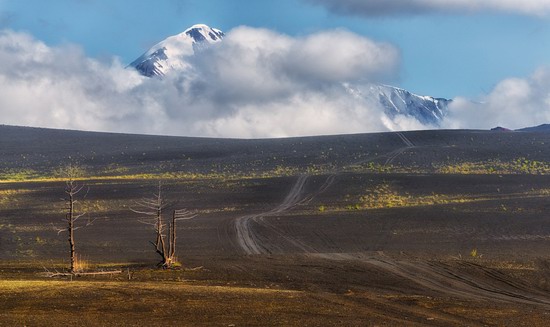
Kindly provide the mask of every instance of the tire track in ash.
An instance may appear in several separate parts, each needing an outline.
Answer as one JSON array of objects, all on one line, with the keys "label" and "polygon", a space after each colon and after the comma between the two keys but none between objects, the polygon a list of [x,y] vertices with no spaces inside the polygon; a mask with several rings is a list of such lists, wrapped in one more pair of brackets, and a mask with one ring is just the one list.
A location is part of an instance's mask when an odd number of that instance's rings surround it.
[{"label": "tire track in ash", "polygon": [[[341,252],[334,253],[310,253],[308,254],[331,260],[346,260],[359,261],[377,267],[415,283],[427,289],[458,298],[496,300],[511,303],[515,303],[541,305],[550,309],[550,298],[548,294],[511,278],[497,270],[473,264],[477,270],[482,272],[485,278],[461,272],[442,263],[432,262],[424,262],[402,261],[383,256],[379,258],[365,257],[356,254]],[[402,133],[395,133],[406,146],[375,158],[387,157],[385,165],[391,164],[396,158],[407,150],[418,147]]]},{"label": "tire track in ash", "polygon": [[548,294],[510,277],[497,270],[466,262],[461,265],[477,270],[478,275],[463,273],[458,269],[439,262],[403,261],[384,256],[378,257],[366,257],[359,253],[318,253],[313,256],[325,259],[337,261],[356,261],[379,268],[388,273],[392,274],[416,284],[425,289],[456,298],[480,300],[479,299],[534,305],[540,305],[550,309],[550,300]]},{"label": "tire track in ash", "polygon": [[409,147],[415,147],[414,143],[413,143],[401,132],[397,132],[396,134],[398,135],[408,148]]},{"label": "tire track in ash", "polygon": [[304,186],[309,176],[301,174],[281,204],[269,211],[257,214],[248,215],[240,217],[235,220],[235,224],[237,243],[246,254],[267,254],[271,252],[266,245],[261,243],[258,237],[251,227],[252,222],[260,224],[274,232],[302,250],[309,251],[308,247],[300,241],[287,236],[274,226],[265,222],[264,218],[282,213],[289,210],[304,201]]},{"label": "tire track in ash", "polygon": [[405,147],[400,148],[393,151],[386,155],[388,156],[388,157],[384,164],[386,166],[392,163],[396,158],[402,154],[407,150],[416,147],[414,143],[413,143],[401,132],[397,132],[396,135],[402,140],[405,145]]},{"label": "tire track in ash", "polygon": [[397,261],[389,258],[368,259],[365,262],[384,269],[403,278],[408,279],[428,289],[457,297],[469,299],[474,298],[483,298],[487,300],[497,300],[514,303],[535,304],[550,306],[550,299],[542,294],[536,294],[526,285],[521,285],[503,274],[493,270],[479,266],[476,267],[482,270],[484,274],[489,280],[484,279],[466,274],[461,274],[457,271],[441,263]]},{"label": "tire track in ash", "polygon": [[[317,191],[307,195],[304,194],[304,187],[307,180],[310,176],[306,175],[299,176],[297,181],[281,204],[269,211],[257,214],[242,216],[235,219],[235,226],[237,245],[247,254],[267,254],[272,252],[265,243],[263,245],[258,236],[252,229],[252,223],[256,223],[266,228],[297,248],[306,253],[316,253],[317,251],[303,242],[289,236],[274,225],[268,222],[265,218],[285,212],[300,204],[309,204],[315,197],[324,192],[333,184],[337,176],[342,171],[338,170],[328,176],[324,183]],[[385,165],[389,164],[406,150],[416,146],[402,133],[397,131],[396,135],[404,142],[405,146],[386,154],[376,157],[387,157]],[[373,158],[368,159],[373,161]],[[360,161],[365,163],[365,160]]]},{"label": "tire track in ash", "polygon": [[[298,205],[308,203],[331,186],[339,172],[339,170],[328,176],[324,184],[315,192],[305,195],[304,188],[309,176],[304,175],[299,177],[281,204],[269,211],[257,214],[238,217],[234,222],[237,235],[237,246],[247,254],[267,254],[271,253],[276,244],[263,244],[259,237],[252,228],[252,223],[260,225],[295,247],[300,249],[304,254],[335,261],[359,261],[400,277],[431,291],[457,298],[494,300],[512,303],[538,305],[550,308],[550,298],[544,294],[528,285],[523,284],[493,269],[480,266],[476,269],[481,270],[484,277],[462,272],[443,263],[406,261],[398,260],[383,256],[379,258],[366,257],[361,254],[346,253],[341,250],[333,253],[320,253],[315,249],[299,240],[288,235],[264,218],[275,216],[291,209]],[[359,163],[386,157],[386,166],[408,149],[416,147],[404,134],[400,132],[396,134],[406,146],[384,154],[363,160]]]}]

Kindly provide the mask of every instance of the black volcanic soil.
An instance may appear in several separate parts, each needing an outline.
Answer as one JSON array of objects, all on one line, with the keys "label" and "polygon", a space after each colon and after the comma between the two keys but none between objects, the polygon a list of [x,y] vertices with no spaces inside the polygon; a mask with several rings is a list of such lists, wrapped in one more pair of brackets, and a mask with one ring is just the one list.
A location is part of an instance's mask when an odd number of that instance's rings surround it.
[{"label": "black volcanic soil", "polygon": [[[458,162],[507,161],[523,157],[533,161],[550,162],[550,134],[467,131],[428,131],[267,140],[226,140],[106,134],[0,126],[0,175],[26,169],[46,177],[69,159],[80,163],[93,178],[84,181],[89,191],[84,202],[94,223],[76,231],[77,249],[82,258],[101,269],[122,268],[126,273],[107,277],[80,277],[72,282],[41,277],[40,271],[59,269],[66,262],[67,238],[56,233],[54,226],[63,226],[63,181],[0,181],[0,325],[55,325],[77,323],[88,325],[258,325],[336,325],[531,326],[546,326],[550,319],[550,175],[511,174],[451,175],[432,172],[434,166]],[[171,178],[164,180],[164,191],[174,208],[185,207],[199,212],[199,217],[179,224],[178,255],[185,267],[172,271],[157,271],[154,266],[157,259],[149,243],[152,232],[129,208],[155,191],[156,178],[98,178],[110,175],[108,167],[116,167],[119,174],[159,174],[171,171],[216,174],[209,178]],[[374,187],[386,184],[411,199],[439,196],[457,201],[372,209],[361,207],[361,197]],[[400,172],[363,172],[346,169],[353,164],[371,162],[407,168]],[[296,173],[272,174],[277,167],[293,168]]]}]

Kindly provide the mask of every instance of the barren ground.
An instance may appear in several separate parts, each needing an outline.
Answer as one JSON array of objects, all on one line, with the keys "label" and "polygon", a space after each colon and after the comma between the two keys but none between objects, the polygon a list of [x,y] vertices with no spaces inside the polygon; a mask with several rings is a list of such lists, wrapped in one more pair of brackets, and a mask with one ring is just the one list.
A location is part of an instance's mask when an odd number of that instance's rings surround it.
[{"label": "barren ground", "polygon": [[[461,131],[414,132],[271,140],[224,140],[156,137],[57,131],[0,126],[0,325],[54,326],[71,324],[117,326],[193,325],[246,326],[284,325],[309,326],[329,325],[547,326],[550,321],[550,174],[545,170],[550,162],[550,134]],[[92,270],[123,269],[121,275],[51,279],[39,273],[64,270],[67,262],[67,237],[54,231],[63,217],[63,183],[53,172],[70,157],[87,171],[82,181],[90,191],[81,204],[95,223],[76,232],[77,250]],[[158,179],[164,180],[164,191],[174,208],[184,207],[199,212],[198,218],[179,224],[178,253],[182,269],[161,272],[154,268],[157,260],[149,242],[154,235],[147,225],[139,224],[139,216],[129,210],[136,200],[153,194]]]}]

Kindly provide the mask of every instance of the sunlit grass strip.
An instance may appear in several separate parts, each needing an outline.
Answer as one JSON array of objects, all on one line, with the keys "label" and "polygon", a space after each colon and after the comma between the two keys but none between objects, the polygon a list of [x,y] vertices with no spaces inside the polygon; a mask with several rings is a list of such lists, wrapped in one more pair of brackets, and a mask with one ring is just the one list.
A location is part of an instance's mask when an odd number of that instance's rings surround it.
[{"label": "sunlit grass strip", "polygon": [[[159,173],[157,174],[133,174],[125,175],[103,176],[90,176],[75,178],[76,181],[99,181],[122,180],[221,180],[254,178],[265,177],[275,177],[277,176],[263,173],[261,174],[245,174],[239,175],[233,174],[229,175],[217,174],[198,174],[176,173]],[[21,179],[0,179],[0,184],[19,183],[27,182],[32,183],[61,182],[65,182],[66,179],[61,177],[33,177],[35,178]]]},{"label": "sunlit grass strip", "polygon": [[546,197],[550,196],[550,189],[533,190],[529,192],[521,193],[513,193],[500,195],[490,196],[460,195],[450,195],[438,194],[414,196],[407,193],[400,193],[394,190],[387,182],[379,185],[360,198],[360,203],[353,208],[358,209],[379,209],[388,208],[411,207],[439,205],[456,204],[498,200],[506,200],[522,198],[529,198]]},{"label": "sunlit grass strip", "polygon": [[[220,174],[208,174],[174,173],[146,173],[142,174],[114,175],[86,176],[75,178],[78,181],[93,181],[116,180],[156,180],[160,179],[164,180],[181,179],[186,179],[190,180],[197,179],[220,179],[228,177]],[[51,176],[37,176],[39,177],[19,178],[0,177],[0,183],[5,183],[38,182],[64,182],[67,178]]]},{"label": "sunlit grass strip", "polygon": [[81,293],[96,290],[104,289],[110,291],[114,288],[118,288],[122,290],[141,290],[145,291],[162,290],[166,291],[185,290],[202,294],[210,294],[214,293],[227,294],[282,294],[287,295],[298,294],[302,294],[302,291],[278,289],[273,289],[231,286],[190,285],[176,281],[164,281],[160,283],[157,281],[133,282],[132,283],[116,281],[91,280],[83,281],[74,280],[70,282],[59,280],[50,280],[0,280],[0,294],[8,292],[13,293],[36,291],[41,290],[40,294],[49,295],[56,294],[63,295],[62,291],[73,290]]},{"label": "sunlit grass strip", "polygon": [[369,162],[355,165],[347,166],[345,171],[357,173],[362,173],[385,174],[389,173],[396,174],[424,174],[429,173],[442,174],[487,175],[550,175],[550,162],[531,160],[524,158],[517,158],[510,161],[491,160],[472,162],[464,162],[441,164],[437,164],[432,167],[406,166],[398,166],[390,164],[386,165],[381,163]]},{"label": "sunlit grass strip", "polygon": [[480,174],[517,174],[540,175],[550,175],[550,163],[543,161],[530,160],[525,158],[518,158],[508,162],[506,162],[499,160],[492,160],[480,162],[466,162],[436,166],[436,173],[447,174],[469,174],[473,175]]},{"label": "sunlit grass strip", "polygon": [[368,162],[362,164],[352,165],[345,167],[345,171],[349,172],[358,173],[366,173],[381,174],[392,173],[396,174],[403,173],[429,173],[429,171],[424,168],[408,166],[408,167],[397,166],[390,164],[387,165],[379,163],[372,162]]},{"label": "sunlit grass strip", "polygon": [[[145,173],[133,174],[105,175],[93,175],[83,172],[81,177],[74,178],[77,181],[100,181],[123,180],[220,180],[225,181],[229,180],[283,177],[294,176],[302,174],[315,175],[319,175],[331,171],[328,167],[314,166],[308,167],[301,169],[294,167],[285,167],[279,166],[273,169],[265,171],[254,171],[233,173],[229,172],[222,173],[214,172],[206,173],[174,172]],[[42,182],[63,182],[67,179],[54,173],[50,175],[40,175],[36,172],[27,171],[24,173],[17,173],[15,172],[0,174],[0,184],[31,182],[41,183]]]},{"label": "sunlit grass strip", "polygon": [[456,195],[440,194],[416,195],[412,195],[406,192],[400,192],[394,188],[391,184],[386,182],[379,185],[372,189],[367,190],[366,194],[360,197],[358,203],[348,205],[344,208],[326,208],[324,205],[322,212],[329,211],[352,210],[381,209],[409,207],[414,207],[469,203],[489,201],[522,199],[550,197],[550,189],[534,189],[528,192],[487,195]]},{"label": "sunlit grass strip", "polygon": [[[343,171],[358,173],[364,173],[385,174],[390,173],[399,174],[403,173],[408,174],[427,174],[425,173],[476,175],[486,174],[505,175],[521,174],[530,175],[550,175],[550,162],[531,160],[524,158],[518,158],[510,161],[492,160],[476,162],[466,162],[434,165],[433,167],[404,167],[370,162],[362,164],[347,166]],[[126,167],[108,168],[103,172],[92,174],[83,170],[79,181],[139,180],[224,180],[222,181],[242,179],[269,178],[295,176],[303,174],[314,175],[332,174],[340,170],[336,166],[328,165],[312,165],[305,167],[298,167],[278,166],[270,170],[260,171],[232,172],[228,171],[220,172],[214,171],[206,173],[184,172],[185,171],[172,172],[126,173],[130,170]],[[49,173],[40,172],[30,169],[12,170],[0,172],[0,184],[28,182],[64,182],[65,178],[56,171]]]}]

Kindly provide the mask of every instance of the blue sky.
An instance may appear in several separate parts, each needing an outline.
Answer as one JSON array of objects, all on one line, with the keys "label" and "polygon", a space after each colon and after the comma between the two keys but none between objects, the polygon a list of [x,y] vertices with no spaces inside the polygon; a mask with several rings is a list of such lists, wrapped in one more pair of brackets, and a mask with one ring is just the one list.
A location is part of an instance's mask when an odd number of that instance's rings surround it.
[{"label": "blue sky", "polygon": [[234,0],[159,0],[155,1],[117,0],[0,0],[0,27],[27,32],[50,45],[70,43],[80,45],[89,56],[102,59],[117,55],[125,63],[131,62],[150,46],[170,35],[177,34],[194,23],[203,23],[227,31],[239,25],[267,28],[293,36],[306,34],[322,30],[341,27],[378,41],[390,42],[401,51],[402,60],[400,74],[395,84],[417,93],[451,98],[457,96],[475,97],[489,91],[503,78],[529,76],[537,67],[550,65],[550,19],[544,16],[516,14],[512,12],[486,11],[470,13],[452,12],[407,15],[402,13],[369,17],[338,12],[306,0]]}]

